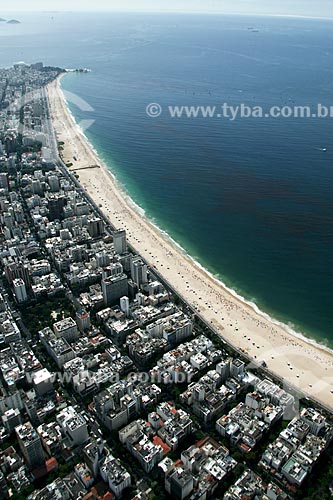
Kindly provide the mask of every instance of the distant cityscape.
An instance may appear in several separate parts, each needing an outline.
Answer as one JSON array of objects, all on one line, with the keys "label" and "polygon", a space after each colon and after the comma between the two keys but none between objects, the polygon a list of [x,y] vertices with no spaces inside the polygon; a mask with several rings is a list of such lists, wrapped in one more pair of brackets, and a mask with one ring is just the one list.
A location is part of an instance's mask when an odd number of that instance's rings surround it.
[{"label": "distant cityscape", "polygon": [[76,173],[68,169],[61,159],[62,143],[57,141],[52,125],[46,88],[63,70],[38,64],[20,64],[0,71],[0,334],[0,498],[40,500],[55,499],[109,500],[114,499],[152,500],[156,499],[203,500],[214,498],[229,500],[279,500],[333,496],[333,416],[328,409],[284,387],[261,367],[252,363],[220,338],[128,243],[125,229],[114,227],[81,186]]}]

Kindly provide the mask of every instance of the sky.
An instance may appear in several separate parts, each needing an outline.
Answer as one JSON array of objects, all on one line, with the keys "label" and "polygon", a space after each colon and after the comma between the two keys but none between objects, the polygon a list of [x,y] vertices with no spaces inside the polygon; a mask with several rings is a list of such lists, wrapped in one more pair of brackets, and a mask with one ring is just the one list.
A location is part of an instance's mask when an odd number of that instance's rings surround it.
[{"label": "sky", "polygon": [[242,14],[269,15],[288,15],[312,17],[333,17],[333,0],[327,0],[216,0],[45,0],[10,0],[2,9],[1,4],[5,0],[0,0],[0,13],[8,11],[12,12],[17,11],[58,11],[62,10],[67,11],[138,11],[151,12],[155,11],[178,12],[213,12]]}]

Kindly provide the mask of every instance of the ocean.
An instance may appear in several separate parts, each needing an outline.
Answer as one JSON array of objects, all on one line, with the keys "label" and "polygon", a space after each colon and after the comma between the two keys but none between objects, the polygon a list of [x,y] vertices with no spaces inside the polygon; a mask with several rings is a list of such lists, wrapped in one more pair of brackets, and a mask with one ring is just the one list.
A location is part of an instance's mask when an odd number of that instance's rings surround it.
[{"label": "ocean", "polygon": [[[171,118],[166,111],[170,105],[202,106],[238,105],[261,106],[268,110],[271,106],[333,106],[333,21],[312,19],[171,14],[84,14],[46,13],[40,14],[17,14],[10,16],[22,20],[20,25],[0,24],[0,66],[7,66],[18,61],[37,62],[68,68],[87,67],[91,73],[67,75],[62,81],[72,113],[83,127],[88,119],[93,122],[85,132],[89,140],[132,198],[158,226],[169,234],[195,259],[228,286],[275,318],[316,340],[333,348],[333,118],[239,118],[233,121],[219,118]],[[148,117],[145,110],[149,103],[159,103],[165,111],[157,118]]]}]

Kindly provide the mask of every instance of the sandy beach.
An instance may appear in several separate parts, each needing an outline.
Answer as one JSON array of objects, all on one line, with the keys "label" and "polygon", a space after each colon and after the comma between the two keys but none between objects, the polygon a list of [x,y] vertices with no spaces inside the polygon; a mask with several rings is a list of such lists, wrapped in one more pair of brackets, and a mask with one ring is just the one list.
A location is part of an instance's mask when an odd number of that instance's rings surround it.
[{"label": "sandy beach", "polygon": [[[71,162],[76,170],[81,184],[109,218],[113,225],[126,229],[129,242],[146,260],[151,266],[156,268],[175,288],[221,335],[233,345],[241,349],[257,361],[265,361],[269,369],[310,396],[333,408],[333,352],[294,334],[286,325],[276,322],[231,292],[188,257],[177,245],[144,217],[121,188],[91,147],[70,114],[60,87],[60,77],[48,86],[51,113],[58,140],[64,142],[63,158],[65,162]],[[100,166],[96,168],[85,168],[96,165]]]}]

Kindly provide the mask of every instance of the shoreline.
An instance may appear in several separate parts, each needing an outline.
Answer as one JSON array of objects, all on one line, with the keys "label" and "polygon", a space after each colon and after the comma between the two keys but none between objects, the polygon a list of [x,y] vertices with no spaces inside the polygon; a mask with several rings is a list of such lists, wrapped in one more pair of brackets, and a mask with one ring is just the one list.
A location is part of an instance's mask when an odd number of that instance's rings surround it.
[{"label": "shoreline", "polygon": [[[60,81],[65,72],[47,87],[53,123],[59,140],[64,141],[63,159],[66,164],[69,160],[75,169],[95,164],[99,165],[100,169],[86,169],[78,171],[79,181],[98,205],[102,204],[101,208],[115,226],[121,226],[126,229],[129,242],[146,260],[151,267],[156,269],[200,314],[229,343],[259,363],[265,361],[269,370],[298,388],[307,395],[333,408],[333,378],[329,374],[333,367],[333,350],[293,330],[290,326],[275,319],[263,311],[254,303],[245,299],[218,279],[193,258],[167,233],[150,220],[119,183],[113,173],[109,170],[72,115],[60,85]],[[146,243],[141,242],[142,235]],[[73,156],[77,158],[75,163]]]},{"label": "shoreline", "polygon": [[126,200],[141,217],[145,218],[146,222],[152,226],[155,230],[159,232],[187,258],[191,260],[195,266],[199,267],[208,277],[214,281],[220,286],[225,289],[226,292],[230,294],[243,304],[249,307],[256,313],[274,324],[283,328],[290,334],[305,342],[333,355],[333,349],[311,336],[296,330],[287,323],[272,316],[266,312],[256,303],[246,298],[230,286],[227,285],[211,271],[209,271],[206,267],[187,252],[185,248],[170,235],[167,231],[163,229],[153,220],[147,215],[145,210],[135,201],[127,191],[125,186],[119,181],[114,173],[108,167],[96,149],[79,125],[70,109],[67,101],[60,84],[61,79],[67,74],[63,73],[59,78],[59,90],[63,95],[63,99],[66,104],[68,113],[78,130],[78,132],[87,143],[96,157],[99,161],[100,167],[105,169],[107,174],[110,175],[113,181]]}]

